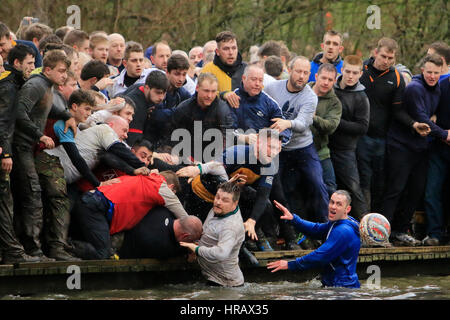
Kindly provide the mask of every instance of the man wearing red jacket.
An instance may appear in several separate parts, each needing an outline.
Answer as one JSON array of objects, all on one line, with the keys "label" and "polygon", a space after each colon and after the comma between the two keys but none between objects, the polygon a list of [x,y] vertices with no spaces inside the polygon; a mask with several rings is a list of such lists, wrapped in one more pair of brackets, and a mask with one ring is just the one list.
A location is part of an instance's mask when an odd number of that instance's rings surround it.
[{"label": "man wearing red jacket", "polygon": [[[99,187],[94,190],[85,193],[75,207],[76,218],[82,231],[82,235],[88,244],[83,244],[83,249],[74,251],[81,259],[108,259],[111,254],[110,235],[131,229],[140,222],[143,217],[153,208],[157,206],[163,206],[170,210],[178,218],[188,216],[175,193],[180,188],[177,176],[172,171],[164,171],[159,174],[151,174],[147,176],[119,176],[120,183]],[[80,244],[79,240],[75,244]]]}]

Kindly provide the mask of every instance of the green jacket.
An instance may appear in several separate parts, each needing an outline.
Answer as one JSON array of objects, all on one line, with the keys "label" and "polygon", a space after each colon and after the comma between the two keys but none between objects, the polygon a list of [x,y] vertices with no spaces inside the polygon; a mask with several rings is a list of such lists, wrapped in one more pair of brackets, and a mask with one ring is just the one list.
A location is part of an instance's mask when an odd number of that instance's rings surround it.
[{"label": "green jacket", "polygon": [[[320,161],[330,157],[330,151],[328,147],[328,136],[332,134],[335,131],[339,124],[342,112],[342,106],[340,101],[336,95],[333,88],[324,96],[318,97],[318,102],[315,114],[313,118],[313,123],[310,128],[313,134],[314,145],[315,145]],[[307,84],[313,89],[315,82],[311,82]]]}]

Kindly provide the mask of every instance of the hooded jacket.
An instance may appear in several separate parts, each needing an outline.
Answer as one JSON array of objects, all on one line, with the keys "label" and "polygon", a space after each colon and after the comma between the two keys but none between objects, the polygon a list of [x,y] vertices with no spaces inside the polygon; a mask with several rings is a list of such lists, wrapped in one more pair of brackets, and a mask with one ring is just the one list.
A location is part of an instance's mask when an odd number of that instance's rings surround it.
[{"label": "hooded jacket", "polygon": [[342,104],[342,117],[336,130],[329,138],[329,147],[334,150],[348,151],[349,150],[355,150],[359,139],[362,136],[367,132],[369,124],[370,105],[366,94],[365,93],[365,87],[359,82],[353,86],[342,89],[339,87],[343,76],[340,76],[334,86],[335,92]]},{"label": "hooded jacket", "polygon": [[[411,83],[405,88],[403,105],[405,109],[408,113],[415,121],[428,124],[431,129],[430,136],[440,139],[447,139],[447,131],[440,127],[429,119],[436,112],[440,98],[440,88],[438,83],[431,88],[425,81],[422,74],[413,77]],[[428,149],[430,140],[428,137],[422,137],[410,128],[396,120],[394,120],[389,130],[387,143],[400,148],[406,148],[415,152],[420,152]]]},{"label": "hooded jacket", "polygon": [[[311,64],[310,76],[307,82],[311,82],[316,81],[315,76],[320,66],[320,65],[324,64],[319,60],[321,60],[323,56],[323,52],[319,52],[313,59],[310,64]],[[336,59],[333,63],[333,64],[336,68],[337,72],[340,76],[343,63],[342,57],[339,54]]]},{"label": "hooded jacket", "polygon": [[[321,161],[330,157],[330,151],[328,146],[329,142],[329,137],[336,129],[340,121],[342,110],[342,105],[332,88],[325,96],[318,96],[318,102],[315,114],[313,117],[313,123],[310,127],[313,135],[313,141],[319,157]],[[308,84],[312,89],[316,83],[312,82]]]},{"label": "hooded jacket", "polygon": [[323,223],[313,223],[302,219],[298,216],[294,214],[294,218],[291,222],[297,230],[312,238],[325,240],[323,244],[316,250],[304,256],[288,262],[288,270],[304,270],[314,268],[322,268],[321,276],[323,285],[333,287],[340,287],[359,288],[360,285],[356,271],[358,256],[360,248],[360,242],[359,225],[357,221],[351,217],[345,219]]}]

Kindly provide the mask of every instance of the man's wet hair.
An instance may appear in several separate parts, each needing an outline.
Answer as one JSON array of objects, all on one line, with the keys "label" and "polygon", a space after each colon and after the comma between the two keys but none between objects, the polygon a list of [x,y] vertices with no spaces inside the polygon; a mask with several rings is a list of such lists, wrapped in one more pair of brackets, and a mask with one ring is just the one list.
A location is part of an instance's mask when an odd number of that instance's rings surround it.
[{"label": "man's wet hair", "polygon": [[150,89],[156,89],[163,90],[165,93],[168,89],[170,84],[168,79],[166,75],[163,71],[157,70],[150,72],[146,78],[145,83]]},{"label": "man's wet hair", "polygon": [[338,190],[333,193],[336,194],[341,195],[345,197],[347,201],[347,205],[351,205],[352,199],[350,193],[348,191],[341,189],[342,190]]},{"label": "man's wet hair", "polygon": [[73,103],[79,106],[84,103],[93,107],[97,104],[96,103],[94,96],[90,94],[90,92],[86,90],[80,89],[78,89],[73,92],[70,96],[68,102],[68,108],[72,108]]},{"label": "man's wet hair", "polygon": [[153,152],[154,152],[154,148],[153,144],[149,141],[145,139],[139,139],[133,144],[132,149],[136,151],[140,148],[142,147],[146,147],[149,150]]},{"label": "man's wet hair", "polygon": [[189,60],[181,54],[172,54],[168,60],[167,65],[167,71],[170,72],[173,70],[188,70],[190,66],[189,64]]},{"label": "man's wet hair", "polygon": [[30,46],[21,44],[18,44],[12,48],[8,54],[7,60],[9,65],[13,66],[15,60],[18,59],[20,63],[21,62],[25,59],[27,55],[31,55],[31,56],[35,57],[35,53],[34,52]]},{"label": "man's wet hair", "polygon": [[234,181],[232,182],[228,181],[223,183],[218,186],[218,190],[222,190],[224,192],[232,194],[232,198],[233,202],[239,201],[241,191],[241,187],[235,182]]},{"label": "man's wet hair", "polygon": [[109,75],[110,71],[107,65],[101,61],[97,60],[92,60],[87,63],[86,63],[82,69],[81,73],[80,78],[85,81],[93,77],[97,78],[98,80],[102,79],[105,75]]}]

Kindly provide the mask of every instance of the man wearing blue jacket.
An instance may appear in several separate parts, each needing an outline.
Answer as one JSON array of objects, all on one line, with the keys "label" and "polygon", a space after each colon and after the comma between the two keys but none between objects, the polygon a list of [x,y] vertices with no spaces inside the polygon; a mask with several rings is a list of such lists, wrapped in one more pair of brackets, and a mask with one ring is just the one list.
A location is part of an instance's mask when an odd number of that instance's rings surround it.
[{"label": "man wearing blue jacket", "polygon": [[[389,221],[392,227],[391,238],[394,245],[419,246],[419,241],[408,235],[408,230],[411,226],[410,222],[414,212],[425,190],[430,144],[430,139],[420,135],[407,126],[395,119],[392,123],[387,135],[387,160],[386,164],[387,170],[386,192],[383,200],[382,213]],[[430,120],[431,116],[435,114],[440,100],[440,88],[438,83],[442,66],[442,59],[438,54],[425,56],[422,62],[421,74],[414,76],[410,84],[406,87],[403,100],[404,108],[414,121],[427,124],[431,130],[429,134],[433,138],[444,141],[450,141],[450,133]],[[406,191],[407,197],[401,196]]]},{"label": "man wearing blue jacket", "polygon": [[357,262],[360,246],[359,226],[358,222],[348,215],[351,210],[351,198],[349,193],[344,190],[337,190],[331,197],[328,208],[328,222],[324,223],[313,223],[302,219],[295,214],[291,214],[285,207],[275,201],[275,205],[284,213],[281,218],[292,222],[297,230],[312,238],[325,240],[323,244],[317,249],[309,254],[291,261],[281,260],[268,263],[266,267],[274,272],[281,270],[304,270],[314,268],[322,268],[321,279],[323,285],[329,287],[340,287],[359,288],[360,285],[356,271]]}]

